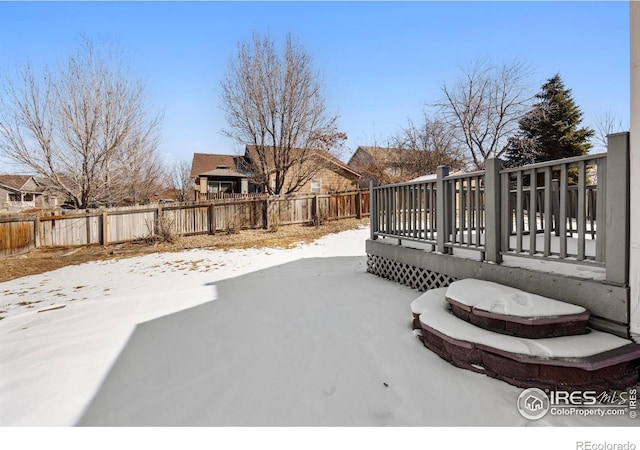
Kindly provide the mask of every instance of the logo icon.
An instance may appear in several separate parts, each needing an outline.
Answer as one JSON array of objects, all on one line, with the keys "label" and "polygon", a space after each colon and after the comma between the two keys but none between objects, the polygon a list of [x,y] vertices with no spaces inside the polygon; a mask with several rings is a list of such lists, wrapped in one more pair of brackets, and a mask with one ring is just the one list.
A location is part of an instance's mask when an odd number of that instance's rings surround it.
[{"label": "logo icon", "polygon": [[545,416],[549,410],[550,402],[548,395],[540,389],[536,388],[527,388],[519,396],[517,402],[517,407],[520,414],[525,418],[531,420],[537,420]]}]

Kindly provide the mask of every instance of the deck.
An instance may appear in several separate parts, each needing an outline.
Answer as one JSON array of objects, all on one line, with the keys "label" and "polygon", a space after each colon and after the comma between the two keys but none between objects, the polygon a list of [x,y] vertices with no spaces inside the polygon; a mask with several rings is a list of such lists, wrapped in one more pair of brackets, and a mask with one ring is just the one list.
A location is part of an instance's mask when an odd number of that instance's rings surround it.
[{"label": "deck", "polygon": [[499,283],[587,308],[591,313],[590,326],[629,338],[629,133],[610,134],[608,153],[553,161],[515,168],[503,168],[499,160],[487,159],[486,170],[462,175],[449,175],[447,167],[441,167],[432,179],[381,186],[371,185],[371,237],[366,244],[369,272],[413,287],[422,291],[446,286],[457,279],[476,278]]}]

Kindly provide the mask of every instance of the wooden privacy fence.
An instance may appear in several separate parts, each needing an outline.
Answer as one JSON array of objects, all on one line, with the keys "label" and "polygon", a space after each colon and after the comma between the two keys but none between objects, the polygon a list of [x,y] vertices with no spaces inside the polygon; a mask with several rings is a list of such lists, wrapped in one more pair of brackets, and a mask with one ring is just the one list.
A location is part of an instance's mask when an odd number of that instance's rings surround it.
[{"label": "wooden privacy fence", "polygon": [[39,214],[0,216],[0,257],[25,252],[37,247],[77,246],[95,244],[105,245],[139,240],[159,233],[159,227],[169,227],[173,233],[180,235],[210,234],[245,229],[271,228],[283,225],[313,223],[350,218],[361,218],[369,215],[369,190],[337,193],[277,196],[239,199],[235,198],[175,204],[127,207],[85,212],[59,211]]},{"label": "wooden privacy fence", "polygon": [[0,215],[0,257],[4,257],[13,254],[24,253],[36,247],[36,218],[34,215],[20,214],[14,215]]}]

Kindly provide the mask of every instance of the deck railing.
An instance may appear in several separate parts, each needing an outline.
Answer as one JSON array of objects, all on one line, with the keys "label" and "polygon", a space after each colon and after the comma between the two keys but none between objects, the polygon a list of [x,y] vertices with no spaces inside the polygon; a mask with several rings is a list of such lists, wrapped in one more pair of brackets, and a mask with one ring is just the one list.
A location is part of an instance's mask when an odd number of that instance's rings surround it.
[{"label": "deck railing", "polygon": [[[607,201],[602,195],[605,190],[597,187],[607,185],[606,169],[607,153],[548,162],[521,167],[500,170],[503,200],[502,213],[504,231],[502,235],[502,251],[521,256],[539,256],[548,257],[555,256],[561,259],[570,259],[581,262],[604,263],[603,230],[605,216],[603,212]],[[601,220],[601,233],[598,233],[598,216]]]},{"label": "deck railing", "polygon": [[558,160],[512,168],[503,168],[499,159],[487,159],[484,171],[462,174],[449,174],[448,167],[439,167],[435,176],[425,180],[371,187],[371,238],[385,237],[420,242],[443,254],[452,254],[455,248],[477,251],[481,260],[501,264],[505,255],[601,266],[606,268],[606,281],[619,284],[627,284],[629,216],[629,133],[610,134],[607,153]]}]

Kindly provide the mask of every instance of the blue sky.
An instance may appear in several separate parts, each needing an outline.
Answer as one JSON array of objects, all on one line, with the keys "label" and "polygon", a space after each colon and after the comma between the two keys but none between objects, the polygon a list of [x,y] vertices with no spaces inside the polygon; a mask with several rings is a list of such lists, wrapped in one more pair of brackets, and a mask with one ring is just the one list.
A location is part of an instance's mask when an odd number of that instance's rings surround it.
[{"label": "blue sky", "polygon": [[[532,66],[531,93],[535,93],[546,79],[559,72],[583,112],[585,125],[592,125],[600,114],[610,111],[627,125],[629,121],[629,3],[621,2],[288,2],[0,2],[0,68],[3,72],[29,61],[36,65],[56,65],[79,45],[82,33],[99,41],[116,40],[126,51],[124,58],[133,73],[145,80],[151,106],[165,113],[160,150],[168,160],[190,160],[194,152],[234,154],[242,149],[219,133],[226,125],[219,97],[219,84],[236,49],[236,42],[250,38],[253,32],[268,33],[278,42],[290,31],[313,57],[314,66],[323,76],[328,109],[339,116],[339,127],[349,135],[347,157],[360,145],[380,144],[411,119],[419,121],[426,104],[439,98],[442,82],[454,82],[461,67],[481,57],[499,64],[518,58]],[[10,171],[11,165],[0,163],[0,171]]]}]

